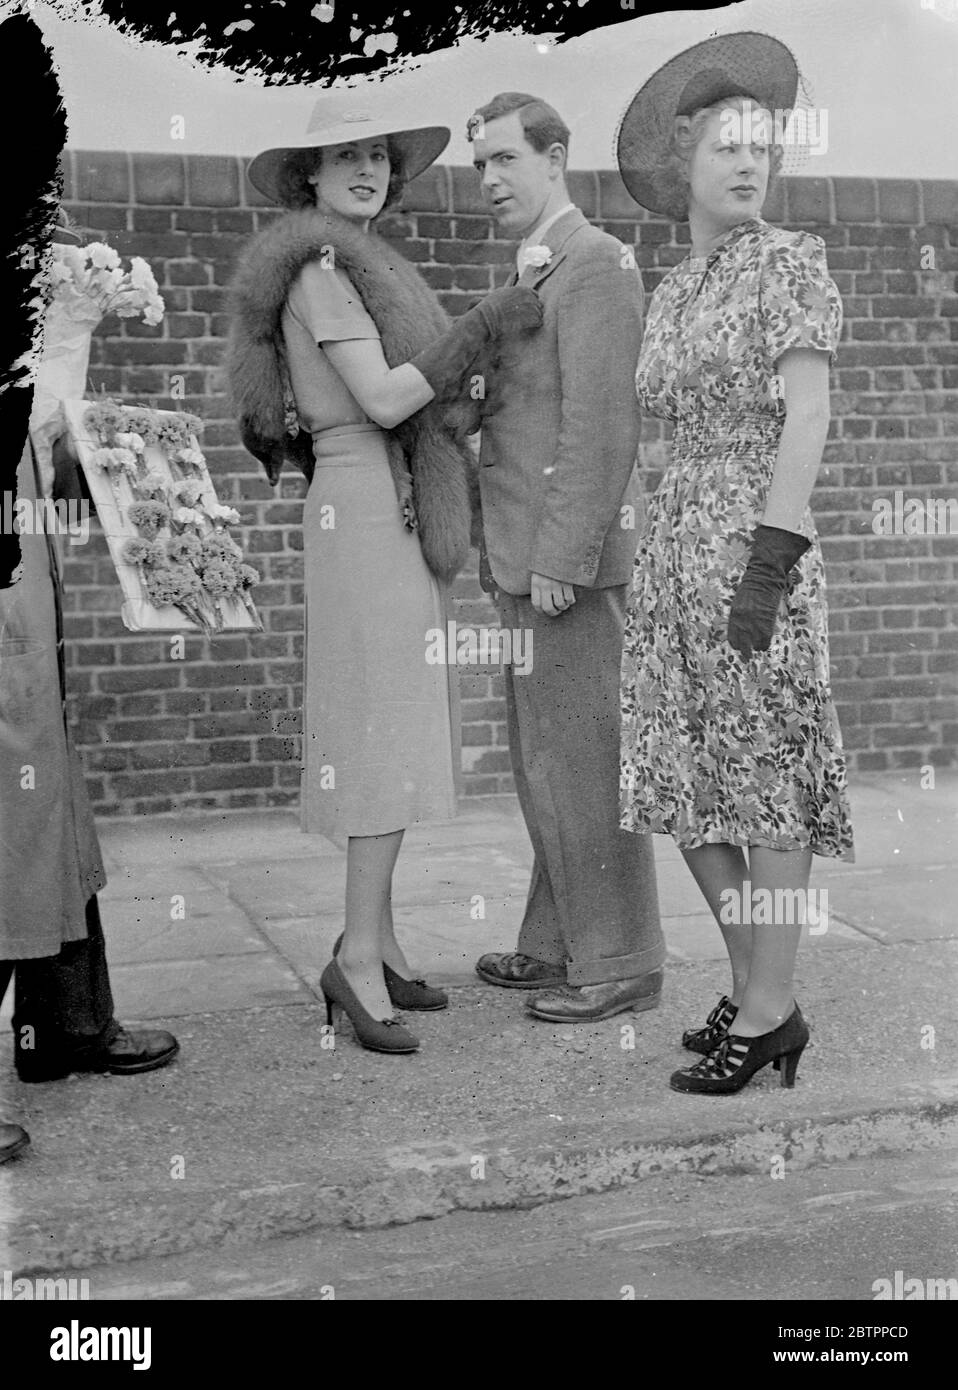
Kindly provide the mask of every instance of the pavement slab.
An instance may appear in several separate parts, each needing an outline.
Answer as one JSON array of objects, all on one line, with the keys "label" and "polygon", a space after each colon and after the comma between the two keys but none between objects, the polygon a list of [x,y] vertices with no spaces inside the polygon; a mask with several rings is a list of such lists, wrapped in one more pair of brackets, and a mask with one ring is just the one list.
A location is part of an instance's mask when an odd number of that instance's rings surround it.
[{"label": "pavement slab", "polygon": [[669,1073],[690,1060],[678,1043],[682,1028],[701,1018],[723,984],[720,965],[674,966],[659,1010],[574,1028],[531,1021],[516,995],[479,984],[455,988],[449,1011],[408,1020],[424,1040],[422,1051],[411,1057],[386,1057],[359,1049],[347,1024],[330,1036],[322,1007],[312,1000],[200,1013],[176,1025],[183,1053],[172,1066],[137,1078],[79,1077],[43,1086],[13,1086],[17,1111],[34,1138],[32,1153],[4,1166],[6,1237],[13,1268],[48,1271],[334,1226],[379,1227],[469,1209],[520,1207],[588,1191],[605,1191],[660,1171],[758,1171],[778,1153],[798,1165],[865,1153],[943,1144],[958,1132],[958,1045],[952,1025],[957,944],[948,942],[937,975],[929,978],[922,944],[808,953],[801,966],[798,993],[813,1033],[794,1090],[781,1089],[770,1068],[736,1097],[681,1096],[668,1088]]},{"label": "pavement slab", "polygon": [[799,956],[798,995],[813,1032],[794,1090],[780,1090],[770,1069],[736,1097],[679,1096],[667,1087],[671,1071],[691,1060],[678,1044],[683,1028],[698,1024],[728,985],[723,946],[680,854],[665,836],[655,840],[660,900],[670,957],[660,1009],[571,1028],[528,1019],[522,994],[481,985],[472,968],[482,951],[514,949],[532,856],[518,805],[509,797],[466,803],[455,821],[410,829],[400,858],[394,899],[397,930],[413,966],[451,988],[448,1012],[405,1017],[424,1045],[414,1057],[385,1057],[360,1049],[347,1022],[330,1036],[317,982],[342,924],[343,853],[319,837],[302,835],[290,811],[213,813],[101,821],[100,832],[110,878],[102,908],[118,1017],[172,1027],[183,1049],[171,1067],[134,1078],[76,1077],[37,1087],[15,1081],[9,1033],[0,1041],[0,1111],[30,1130],[32,1147],[0,1170],[0,1265],[50,1271],[332,1228],[365,1229],[469,1210],[525,1208],[579,1193],[609,1191],[667,1172],[767,1172],[771,1156],[786,1154],[798,1165],[945,1144],[958,1122],[958,1045],[953,1024],[958,973],[958,775],[938,773],[935,788],[922,789],[917,773],[859,779],[851,790],[858,856],[854,865],[816,858],[812,885],[829,890],[827,931],[808,935]]},{"label": "pavement slab", "polygon": [[[375,1230],[327,1229],[256,1245],[223,1247],[82,1270],[92,1300],[431,1300],[442,1301],[645,1300],[768,1301],[875,1300],[875,1280],[900,1271],[954,1272],[958,1207],[958,1152],[937,1148],[907,1155],[879,1156],[806,1168],[730,1174],[672,1173],[645,1177],[641,1184],[504,1213],[457,1211],[440,1220]],[[918,1359],[915,1339],[909,1340],[909,1365]],[[932,1351],[922,1335],[921,1352]],[[783,1309],[782,1322],[797,1309]]]}]

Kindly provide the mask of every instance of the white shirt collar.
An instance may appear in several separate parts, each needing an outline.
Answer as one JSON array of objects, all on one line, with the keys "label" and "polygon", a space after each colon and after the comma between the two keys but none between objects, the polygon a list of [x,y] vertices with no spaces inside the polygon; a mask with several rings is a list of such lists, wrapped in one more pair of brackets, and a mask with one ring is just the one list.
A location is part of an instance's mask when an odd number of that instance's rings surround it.
[{"label": "white shirt collar", "polygon": [[540,244],[542,238],[547,230],[561,217],[575,208],[575,204],[570,201],[542,222],[520,242],[516,255],[516,262],[517,270],[521,274],[524,268],[522,261],[522,257],[524,250],[531,246]]}]

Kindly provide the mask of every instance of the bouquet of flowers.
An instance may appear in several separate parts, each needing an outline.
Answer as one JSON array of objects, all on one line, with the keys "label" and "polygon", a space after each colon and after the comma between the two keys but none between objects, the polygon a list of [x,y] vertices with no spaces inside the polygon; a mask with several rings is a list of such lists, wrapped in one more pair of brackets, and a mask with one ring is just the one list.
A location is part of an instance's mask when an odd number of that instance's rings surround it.
[{"label": "bouquet of flowers", "polygon": [[60,314],[77,322],[97,322],[113,312],[120,317],[142,317],[147,324],[154,326],[162,322],[165,306],[149,264],[143,257],[132,256],[129,271],[123,271],[120,255],[105,242],[93,242],[81,247],[57,243],[52,246],[51,282],[53,287],[52,305]]},{"label": "bouquet of flowers", "polygon": [[228,530],[241,519],[236,509],[218,503],[202,452],[195,445],[202,421],[190,414],[120,406],[108,398],[88,407],[83,418],[84,427],[98,444],[89,455],[89,465],[109,481],[123,527],[119,558],[137,571],[143,592],[156,610],[173,606],[208,633],[222,631],[230,617],[235,628],[236,604],[260,627],[250,591],[261,575],[245,561],[242,549]]},{"label": "bouquet of flowers", "polygon": [[113,313],[121,317],[141,317],[152,327],[161,323],[166,308],[149,265],[142,257],[133,256],[130,270],[123,270],[120,255],[104,242],[92,242],[82,247],[57,243],[50,248],[49,276],[52,292],[44,324],[43,352],[38,369],[30,428],[37,452],[44,495],[48,495],[53,483],[52,443],[66,428],[60,402],[84,395],[92,332],[102,318]]}]

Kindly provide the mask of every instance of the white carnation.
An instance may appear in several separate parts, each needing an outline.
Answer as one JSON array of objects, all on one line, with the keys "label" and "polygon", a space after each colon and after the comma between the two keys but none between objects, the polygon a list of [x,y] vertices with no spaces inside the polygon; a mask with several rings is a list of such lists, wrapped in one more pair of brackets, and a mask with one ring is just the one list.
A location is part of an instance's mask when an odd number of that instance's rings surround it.
[{"label": "white carnation", "polygon": [[104,243],[94,241],[83,248],[84,253],[91,264],[99,269],[111,269],[120,265],[120,258],[115,249]]},{"label": "white carnation", "polygon": [[132,256],[131,261],[130,282],[134,288],[146,291],[151,295],[155,294],[158,287],[149,263],[143,258],[138,256]]},{"label": "white carnation", "polygon": [[86,267],[85,259],[80,249],[72,244],[55,243],[53,247],[54,261],[66,266],[73,275],[80,275],[85,271]]}]

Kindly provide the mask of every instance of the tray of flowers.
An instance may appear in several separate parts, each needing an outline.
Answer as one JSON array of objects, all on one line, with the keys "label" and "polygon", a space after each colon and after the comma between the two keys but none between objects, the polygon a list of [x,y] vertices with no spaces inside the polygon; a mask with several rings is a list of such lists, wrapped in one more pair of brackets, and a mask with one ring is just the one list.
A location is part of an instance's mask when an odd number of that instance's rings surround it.
[{"label": "tray of flowers", "polygon": [[107,398],[92,402],[76,399],[63,401],[64,414],[115,565],[123,595],[121,618],[132,631],[164,631],[194,628],[212,635],[221,632],[263,629],[250,593],[261,577],[247,561],[232,529],[240,520],[238,511],[219,502],[198,439],[203,423],[190,413],[123,405]]}]

